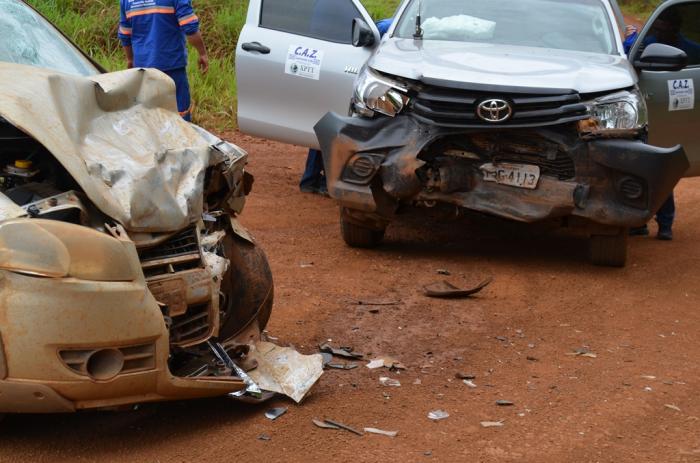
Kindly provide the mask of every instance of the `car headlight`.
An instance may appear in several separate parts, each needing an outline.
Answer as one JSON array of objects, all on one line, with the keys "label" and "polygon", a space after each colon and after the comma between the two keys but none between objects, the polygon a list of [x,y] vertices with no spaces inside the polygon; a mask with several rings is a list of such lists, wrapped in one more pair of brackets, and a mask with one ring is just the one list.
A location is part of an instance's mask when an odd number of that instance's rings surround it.
[{"label": "car headlight", "polygon": [[601,97],[593,101],[588,104],[592,119],[597,123],[599,130],[634,130],[644,128],[648,122],[648,116],[646,103],[642,95],[636,90],[631,91],[623,91]]},{"label": "car headlight", "polygon": [[356,81],[354,93],[353,103],[355,111],[361,115],[371,117],[377,112],[392,117],[401,112],[409,102],[409,98],[407,95],[407,88],[398,82],[379,74],[368,67],[365,67]]},{"label": "car headlight", "polygon": [[89,228],[59,221],[36,219],[18,219],[0,223],[0,269],[22,274],[50,278],[62,278],[71,277],[82,280],[118,282],[135,281],[140,271],[134,249],[130,260],[127,248],[117,239]]}]

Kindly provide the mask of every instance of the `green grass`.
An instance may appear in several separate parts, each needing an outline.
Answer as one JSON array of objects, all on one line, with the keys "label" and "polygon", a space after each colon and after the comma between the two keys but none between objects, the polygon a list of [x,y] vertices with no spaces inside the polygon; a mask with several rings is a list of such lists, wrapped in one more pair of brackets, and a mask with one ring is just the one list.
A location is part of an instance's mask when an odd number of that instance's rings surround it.
[{"label": "green grass", "polygon": [[[203,77],[196,71],[196,60],[190,60],[189,72],[193,96],[196,106],[194,117],[195,121],[210,128],[225,129],[235,126],[236,91],[234,55],[237,39],[244,24],[248,0],[195,0],[195,6],[202,23],[202,30],[210,52],[210,72]],[[126,65],[121,47],[116,37],[118,17],[118,0],[27,0],[51,20],[89,54],[109,70],[121,69]],[[362,0],[373,18],[380,19],[392,16],[401,0]],[[643,19],[661,0],[620,0],[627,13]]]}]

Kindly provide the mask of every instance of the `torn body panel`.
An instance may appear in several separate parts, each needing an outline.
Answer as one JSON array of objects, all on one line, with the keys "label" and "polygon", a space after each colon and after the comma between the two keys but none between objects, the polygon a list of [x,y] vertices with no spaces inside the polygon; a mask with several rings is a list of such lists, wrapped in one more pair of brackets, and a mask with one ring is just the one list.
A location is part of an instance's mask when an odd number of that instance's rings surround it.
[{"label": "torn body panel", "polygon": [[[389,221],[393,211],[381,210],[378,205],[386,202],[385,195],[398,202],[437,201],[522,222],[535,222],[547,219],[574,216],[598,224],[614,227],[629,227],[645,223],[667,198],[688,167],[688,162],[681,147],[662,149],[648,145],[639,140],[583,140],[575,123],[546,128],[486,130],[482,129],[451,129],[423,123],[410,115],[400,115],[394,118],[367,119],[355,117],[342,117],[329,112],[316,127],[327,168],[329,193],[343,206],[373,216],[379,214]],[[541,174],[535,188],[529,189],[500,184],[485,178],[483,168],[504,163],[537,166]],[[380,159],[375,170],[367,168],[375,159]],[[367,158],[364,164],[356,162],[356,158]]]}]

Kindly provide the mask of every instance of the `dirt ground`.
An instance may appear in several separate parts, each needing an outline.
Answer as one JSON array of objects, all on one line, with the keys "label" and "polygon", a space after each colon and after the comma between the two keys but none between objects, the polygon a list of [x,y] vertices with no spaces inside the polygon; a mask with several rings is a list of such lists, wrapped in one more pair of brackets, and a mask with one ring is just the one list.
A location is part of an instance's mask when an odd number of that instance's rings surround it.
[{"label": "dirt ground", "polygon": [[[370,358],[382,354],[394,356],[409,368],[399,374],[360,367],[349,371],[327,371],[302,406],[282,399],[265,406],[242,405],[223,399],[143,406],[136,412],[10,417],[0,426],[0,462],[87,461],[154,462],[403,461],[700,462],[700,209],[700,180],[684,181],[677,191],[679,215],[674,243],[659,242],[651,237],[632,240],[629,266],[624,269],[596,268],[586,262],[586,241],[569,233],[519,225],[481,217],[451,219],[435,211],[410,214],[389,229],[385,247],[368,251],[347,248],[340,238],[337,207],[329,199],[299,193],[296,185],[306,157],[303,149],[232,134],[233,140],[249,151],[256,182],[243,219],[267,252],[276,278],[276,303],[269,329],[272,335],[308,354],[316,351],[317,344],[331,338],[336,345],[351,346]],[[432,300],[421,295],[421,286],[444,279],[460,284],[476,283],[489,276],[495,282],[475,299],[457,301]],[[369,427],[400,431],[396,438],[318,429],[311,422],[314,417],[334,419],[358,428]],[[271,406],[289,406],[288,413],[272,423],[263,414]],[[447,411],[450,417],[437,423],[427,419],[428,412],[439,409]],[[475,375],[476,388],[470,388],[454,376],[459,372]],[[401,387],[380,386],[380,375],[399,379]],[[356,301],[395,302],[399,304],[373,307],[357,305]],[[582,347],[596,354],[596,358],[568,355]],[[484,421],[504,420],[502,428],[481,428]],[[509,408],[495,405],[500,399],[514,402]],[[440,214],[438,226],[426,222]],[[440,268],[450,271],[450,277],[437,274]]]}]

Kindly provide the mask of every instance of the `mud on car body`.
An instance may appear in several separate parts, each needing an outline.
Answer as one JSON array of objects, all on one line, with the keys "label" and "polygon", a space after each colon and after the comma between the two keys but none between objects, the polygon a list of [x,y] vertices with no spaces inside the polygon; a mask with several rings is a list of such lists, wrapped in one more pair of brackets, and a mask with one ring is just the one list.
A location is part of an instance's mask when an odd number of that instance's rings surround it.
[{"label": "mud on car body", "polygon": [[[242,40],[259,42],[274,51],[264,55],[241,47],[239,69],[240,115],[242,130],[280,140],[322,148],[330,195],[341,205],[341,229],[346,243],[366,247],[378,245],[401,204],[431,206],[440,203],[524,222],[558,219],[565,225],[585,230],[590,236],[591,258],[597,264],[624,266],[627,254],[627,228],[645,223],[668,197],[681,177],[700,174],[700,143],[692,127],[700,122],[694,90],[676,91],[673,85],[692,86],[700,71],[688,52],[653,39],[655,20],[677,8],[682,17],[694,18],[700,13],[700,1],[680,0],[665,1],[641,33],[628,58],[622,47],[623,20],[616,1],[592,0],[577,2],[550,0],[460,2],[456,1],[405,0],[398,9],[393,26],[382,40],[357,1],[357,17],[341,19],[352,24],[340,45],[292,21],[279,25],[273,3],[252,1]],[[276,78],[298,96],[285,99],[299,113],[295,121],[285,120],[290,109],[278,110],[280,104],[260,96],[245,74],[256,62],[271,66],[275,47],[286,49],[287,42],[316,49],[325,56],[351,48],[369,53],[360,63],[349,62],[356,56],[346,55],[342,76],[332,59],[318,64],[318,82],[285,72]],[[331,87],[348,89],[345,106],[331,102],[321,109],[318,96]],[[700,40],[697,20],[676,25],[688,40]],[[348,74],[358,73],[349,86]],[[297,59],[286,56],[285,65]],[[686,98],[680,107],[673,102]]]},{"label": "mud on car body", "polygon": [[[269,319],[273,301],[273,282],[266,256],[238,220],[254,178],[246,172],[247,152],[182,119],[177,112],[174,82],[160,71],[139,69],[106,74],[29,6],[17,0],[0,0],[3,16],[0,21],[0,139],[0,413],[44,413],[121,407],[146,402],[219,396],[229,394],[262,393],[253,375],[266,382],[272,392],[285,392],[266,376],[279,349],[258,341]],[[248,367],[262,365],[249,375],[237,364],[247,357]],[[309,358],[310,371],[320,371],[320,359]]]}]

